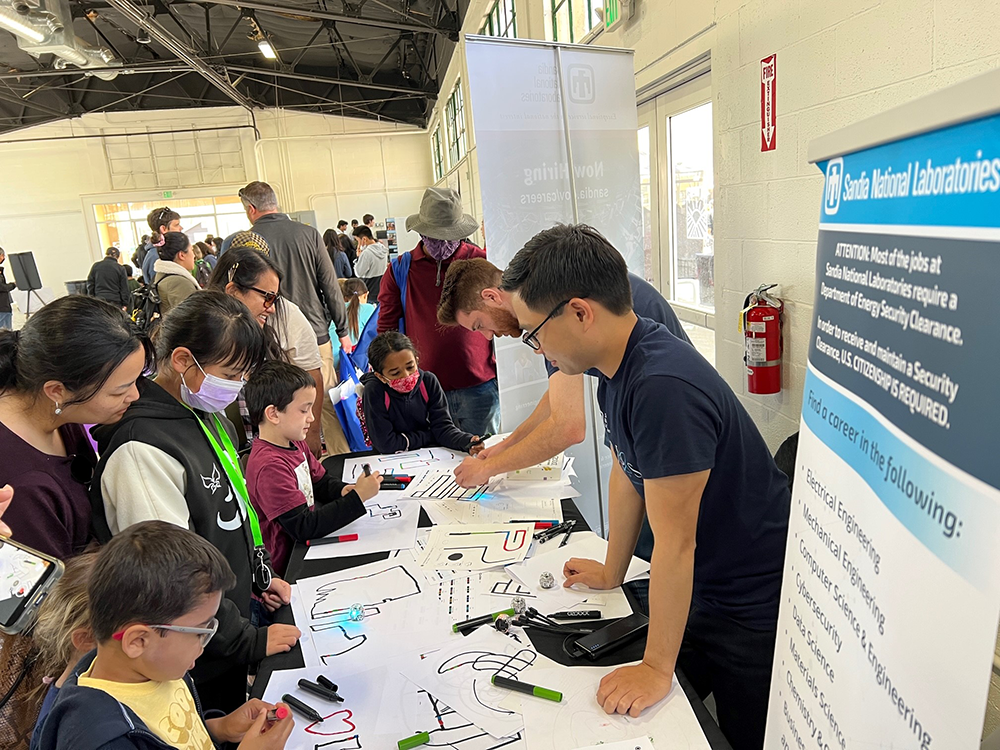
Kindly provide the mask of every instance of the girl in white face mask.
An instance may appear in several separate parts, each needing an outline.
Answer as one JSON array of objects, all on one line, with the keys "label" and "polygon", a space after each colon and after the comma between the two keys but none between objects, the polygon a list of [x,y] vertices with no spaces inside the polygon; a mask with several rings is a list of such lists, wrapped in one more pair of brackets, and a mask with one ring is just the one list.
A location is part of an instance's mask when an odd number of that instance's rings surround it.
[{"label": "girl in white face mask", "polygon": [[221,412],[236,400],[247,377],[264,361],[266,346],[261,326],[242,302],[221,292],[207,291],[192,294],[164,317],[156,336],[156,376],[139,380],[139,395],[119,423],[95,430],[101,457],[91,489],[98,538],[102,542],[131,525],[149,519],[163,520],[191,529],[221,549],[237,577],[237,586],[226,593],[218,612],[219,628],[192,672],[206,707],[231,712],[244,703],[248,664],[292,647],[300,634],[293,625],[267,625],[267,613],[290,601],[289,585],[272,576],[257,517],[247,498],[246,486],[234,445],[235,428]]}]

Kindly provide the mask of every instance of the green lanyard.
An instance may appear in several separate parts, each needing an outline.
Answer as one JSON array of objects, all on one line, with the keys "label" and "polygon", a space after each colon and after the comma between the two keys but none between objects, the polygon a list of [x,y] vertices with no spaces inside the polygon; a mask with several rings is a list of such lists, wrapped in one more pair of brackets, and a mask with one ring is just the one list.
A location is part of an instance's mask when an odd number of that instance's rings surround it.
[{"label": "green lanyard", "polygon": [[255,548],[259,549],[264,546],[258,518],[255,510],[249,500],[248,492],[243,474],[239,464],[238,454],[229,436],[216,414],[212,415],[222,443],[221,447],[209,428],[197,413],[192,410],[229,479],[232,486],[237,492],[248,517]]}]

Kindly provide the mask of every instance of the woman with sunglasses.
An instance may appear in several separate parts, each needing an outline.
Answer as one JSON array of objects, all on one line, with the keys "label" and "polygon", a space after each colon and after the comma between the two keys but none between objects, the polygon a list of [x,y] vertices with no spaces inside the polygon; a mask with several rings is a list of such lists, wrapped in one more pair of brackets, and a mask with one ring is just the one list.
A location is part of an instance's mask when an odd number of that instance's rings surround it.
[{"label": "woman with sunglasses", "polygon": [[[227,253],[220,260],[206,288],[225,292],[243,302],[260,325],[276,337],[279,356],[269,356],[273,359],[280,358],[305,370],[316,383],[318,394],[323,390],[322,362],[315,334],[304,314],[295,304],[279,296],[282,274],[268,256],[269,248],[264,238],[252,232],[242,232],[235,237]],[[320,427],[321,423],[322,399],[316,399],[313,410],[315,419],[311,426],[306,442],[317,459],[321,453]],[[245,424],[249,435],[253,435],[256,425]]]},{"label": "woman with sunglasses", "polygon": [[156,335],[156,376],[139,380],[139,396],[117,424],[95,430],[101,458],[94,476],[91,493],[97,537],[102,543],[132,525],[147,520],[162,520],[190,529],[217,547],[227,557],[238,583],[225,594],[218,612],[219,630],[192,672],[207,707],[231,712],[245,701],[247,667],[269,655],[290,650],[300,632],[289,624],[257,628],[252,594],[260,596],[264,606],[273,611],[291,599],[288,584],[272,576],[257,517],[249,501],[233,440],[236,430],[222,412],[235,401],[246,379],[265,359],[265,341],[259,323],[241,302],[216,290],[195,293],[164,317]]}]

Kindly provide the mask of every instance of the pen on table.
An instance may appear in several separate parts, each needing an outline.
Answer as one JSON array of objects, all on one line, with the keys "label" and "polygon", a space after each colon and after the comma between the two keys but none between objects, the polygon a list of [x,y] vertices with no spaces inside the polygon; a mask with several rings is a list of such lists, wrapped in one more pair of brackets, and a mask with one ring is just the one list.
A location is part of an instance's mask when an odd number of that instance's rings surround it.
[{"label": "pen on table", "polygon": [[334,691],[330,690],[324,686],[305,679],[300,679],[297,684],[299,688],[305,691],[331,702],[343,702],[343,698]]},{"label": "pen on table", "polygon": [[410,737],[400,740],[397,744],[398,750],[411,750],[421,745],[429,743],[430,739],[430,736],[428,732],[420,732]]},{"label": "pen on table", "polygon": [[494,685],[504,688],[556,702],[561,702],[563,697],[561,692],[502,677],[498,675],[494,675],[491,680]]},{"label": "pen on table", "polygon": [[289,708],[280,705],[273,709],[267,712],[267,720],[272,722],[284,720],[289,714]]},{"label": "pen on table", "polygon": [[292,710],[299,713],[311,721],[318,722],[323,722],[324,718],[320,713],[308,705],[291,695],[286,694],[282,696],[282,701]]},{"label": "pen on table", "polygon": [[459,632],[468,629],[491,623],[499,616],[505,614],[511,616],[516,615],[515,611],[511,608],[474,618],[461,622],[453,624],[453,632]]},{"label": "pen on table", "polygon": [[306,541],[306,546],[317,546],[321,545],[346,542],[357,541],[359,537],[358,534],[348,534],[336,536],[314,539]]},{"label": "pen on table", "polygon": [[560,548],[566,545],[570,539],[570,537],[573,532],[573,527],[571,526],[566,529],[566,530],[562,540],[559,545]]},{"label": "pen on table", "polygon": [[553,619],[599,619],[602,617],[602,613],[598,610],[572,610],[553,613],[549,617]]}]

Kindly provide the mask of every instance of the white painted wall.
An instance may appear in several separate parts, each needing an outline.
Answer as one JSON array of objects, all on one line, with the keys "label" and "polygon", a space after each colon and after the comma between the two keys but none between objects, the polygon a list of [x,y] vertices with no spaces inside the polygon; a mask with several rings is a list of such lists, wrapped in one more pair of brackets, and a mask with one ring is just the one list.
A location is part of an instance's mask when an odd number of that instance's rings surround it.
[{"label": "white painted wall", "polygon": [[[589,43],[634,49],[637,91],[669,75],[706,51],[711,55],[713,109],[715,114],[715,252],[717,365],[757,423],[772,449],[798,428],[814,290],[815,248],[822,178],[805,157],[810,139],[1000,64],[1000,3],[995,0],[748,0],[636,0],[636,15],[613,33],[600,32]],[[747,395],[742,364],[742,341],[735,322],[746,292],[765,281],[780,283],[779,293],[786,301],[784,392],[773,396]],[[759,59],[778,53],[778,147],[774,153],[759,152]],[[517,7],[518,34],[523,37],[545,38],[545,0],[523,0]],[[473,181],[469,204],[480,216],[474,143],[470,134],[471,157],[451,169]],[[447,71],[435,121],[440,117],[447,96],[459,74],[465,81],[464,52],[460,47]],[[473,0],[465,27],[466,33],[477,33],[491,1]]]},{"label": "white painted wall", "polygon": [[28,139],[234,126],[251,124],[249,114],[238,108],[98,114],[41,126],[0,137],[0,245],[9,252],[34,251],[44,284],[60,295],[65,293],[64,281],[85,278],[92,263],[103,255],[94,226],[93,204],[162,198],[163,190],[173,190],[173,200],[212,195],[232,195],[249,180],[260,179],[273,183],[285,210],[315,210],[320,229],[333,226],[340,217],[349,220],[370,211],[381,225],[386,217],[416,213],[423,189],[432,182],[429,147],[426,136],[412,128],[363,120],[278,111],[254,113],[259,139],[250,128],[195,135],[209,151],[217,139],[238,140],[236,155],[228,154],[228,168],[205,168],[167,175],[148,170],[141,155],[133,161],[118,160],[124,138],[78,138],[32,142]]}]

